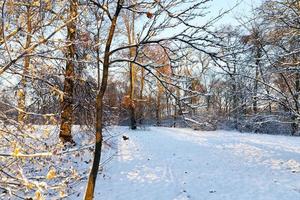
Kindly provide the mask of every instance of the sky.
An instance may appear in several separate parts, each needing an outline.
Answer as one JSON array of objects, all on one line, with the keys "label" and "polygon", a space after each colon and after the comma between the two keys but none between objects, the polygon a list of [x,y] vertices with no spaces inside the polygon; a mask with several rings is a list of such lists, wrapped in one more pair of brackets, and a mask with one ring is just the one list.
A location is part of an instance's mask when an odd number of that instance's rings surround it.
[{"label": "sky", "polygon": [[239,23],[236,17],[243,16],[247,16],[251,15],[251,11],[253,7],[255,7],[259,5],[264,1],[262,0],[213,0],[209,3],[211,7],[209,9],[211,13],[209,14],[212,16],[217,16],[220,11],[225,11],[232,8],[237,4],[239,5],[233,9],[233,11],[225,15],[218,23],[219,24],[225,24],[238,25]]}]

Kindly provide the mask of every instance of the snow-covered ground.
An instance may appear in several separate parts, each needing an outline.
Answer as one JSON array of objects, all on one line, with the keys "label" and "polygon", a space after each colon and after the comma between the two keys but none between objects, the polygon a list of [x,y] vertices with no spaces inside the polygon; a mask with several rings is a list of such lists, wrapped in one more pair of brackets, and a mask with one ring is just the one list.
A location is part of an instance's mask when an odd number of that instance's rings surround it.
[{"label": "snow-covered ground", "polygon": [[[243,134],[236,132],[222,131],[204,132],[187,129],[164,128],[152,127],[147,130],[130,131],[125,127],[116,127],[109,130],[120,136],[116,144],[118,153],[110,161],[106,163],[97,181],[95,199],[100,200],[183,200],[187,199],[202,200],[300,200],[300,138],[294,137],[251,134]],[[82,193],[77,197],[71,197],[71,199],[82,199],[85,183],[83,183],[76,188]],[[128,136],[130,140],[122,140],[123,135]],[[108,151],[105,156],[109,156]]]}]

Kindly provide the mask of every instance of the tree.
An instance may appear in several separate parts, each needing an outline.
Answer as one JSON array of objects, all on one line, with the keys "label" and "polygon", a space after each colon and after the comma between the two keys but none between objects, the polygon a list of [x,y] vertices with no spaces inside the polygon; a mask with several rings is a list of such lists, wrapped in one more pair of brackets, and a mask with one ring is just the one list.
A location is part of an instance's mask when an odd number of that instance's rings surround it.
[{"label": "tree", "polygon": [[[20,84],[20,88],[18,90],[18,107],[19,111],[18,116],[18,121],[20,124],[24,124],[24,120],[26,119],[26,114],[25,116],[26,109],[25,105],[26,101],[26,86],[27,80],[26,76],[28,73],[28,72],[30,65],[30,57],[28,56],[27,55],[24,59],[23,75],[22,76]],[[32,29],[32,24],[33,12],[31,6],[27,5],[26,8],[26,38],[25,49],[29,48],[29,47],[31,44],[31,40],[33,32]]]},{"label": "tree", "polygon": [[299,124],[298,120],[299,116],[299,104],[298,100],[299,86],[299,77],[297,67],[299,65],[298,61],[299,41],[298,35],[299,31],[299,24],[297,19],[299,18],[299,5],[298,1],[288,0],[275,1],[269,0],[264,3],[259,9],[260,14],[266,25],[267,23],[267,40],[268,44],[264,51],[268,57],[268,61],[275,72],[271,76],[275,78],[278,90],[276,92],[276,96],[273,94],[273,102],[275,98],[276,103],[288,110],[291,117],[291,121],[292,135],[298,134],[298,128]]},{"label": "tree", "polygon": [[[135,87],[136,71],[134,63],[130,62],[129,63],[129,75],[130,79],[129,96],[130,101],[129,105],[130,121],[130,128],[134,131],[137,127],[136,114],[135,108],[136,106],[135,99]],[[128,45],[132,45],[135,44],[135,13],[133,12],[127,12],[122,15],[123,19],[127,33]],[[129,47],[129,55],[130,59],[134,59],[135,55],[136,57],[135,47],[131,47],[130,49]],[[134,4],[134,1],[127,1],[133,4]]]},{"label": "tree", "polygon": [[67,59],[65,73],[64,89],[63,91],[64,93],[62,101],[62,108],[61,117],[60,132],[59,136],[63,142],[69,142],[73,143],[74,142],[72,138],[71,131],[73,123],[73,93],[74,87],[75,69],[76,49],[75,45],[77,32],[76,29],[76,19],[78,16],[77,12],[78,6],[78,0],[69,0],[69,22],[67,25],[67,50],[66,57]]},{"label": "tree", "polygon": [[[85,200],[89,200],[93,199],[95,186],[101,157],[102,144],[103,140],[103,126],[102,122],[103,112],[103,98],[106,90],[108,79],[108,74],[110,62],[110,50],[116,27],[119,16],[124,3],[123,0],[118,0],[117,3],[115,13],[111,19],[111,23],[108,34],[105,46],[105,49],[103,61],[103,69],[102,80],[100,88],[97,92],[96,101],[96,123],[95,127],[96,133],[94,158],[92,168],[89,175],[85,196]],[[102,7],[101,5],[98,6]]]}]

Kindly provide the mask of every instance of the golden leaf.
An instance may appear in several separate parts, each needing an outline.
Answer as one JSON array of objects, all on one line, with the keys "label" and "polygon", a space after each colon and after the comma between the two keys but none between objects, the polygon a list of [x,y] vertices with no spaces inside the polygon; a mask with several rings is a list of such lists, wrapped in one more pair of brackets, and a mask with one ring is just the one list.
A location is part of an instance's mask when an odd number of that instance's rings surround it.
[{"label": "golden leaf", "polygon": [[75,31],[75,29],[71,28],[69,29],[70,33],[74,33]]},{"label": "golden leaf", "polygon": [[33,2],[32,5],[38,7],[40,6],[40,4],[39,0],[37,0]]},{"label": "golden leaf", "polygon": [[60,191],[59,194],[60,197],[62,198],[66,197],[66,195],[64,191]]},{"label": "golden leaf", "polygon": [[12,155],[12,156],[17,157],[20,153],[20,149],[16,147],[13,152]]},{"label": "golden leaf", "polygon": [[41,191],[37,190],[35,193],[35,199],[38,200],[45,200],[44,196],[42,195]]},{"label": "golden leaf", "polygon": [[47,128],[48,129],[44,129],[43,132],[43,136],[47,138],[48,138],[50,134],[50,130]]},{"label": "golden leaf", "polygon": [[50,169],[46,177],[49,181],[50,180],[56,177],[56,170],[55,169],[51,169],[51,171]]}]

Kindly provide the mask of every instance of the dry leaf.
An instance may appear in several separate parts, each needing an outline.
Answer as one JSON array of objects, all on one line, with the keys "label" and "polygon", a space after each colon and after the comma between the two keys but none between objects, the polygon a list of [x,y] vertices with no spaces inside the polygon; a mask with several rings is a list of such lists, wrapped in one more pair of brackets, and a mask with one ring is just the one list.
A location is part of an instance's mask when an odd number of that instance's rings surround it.
[{"label": "dry leaf", "polygon": [[149,12],[146,13],[146,14],[149,19],[152,19],[153,17],[153,13]]},{"label": "dry leaf", "polygon": [[56,170],[54,169],[50,169],[46,177],[49,181],[50,180],[56,177]]}]

